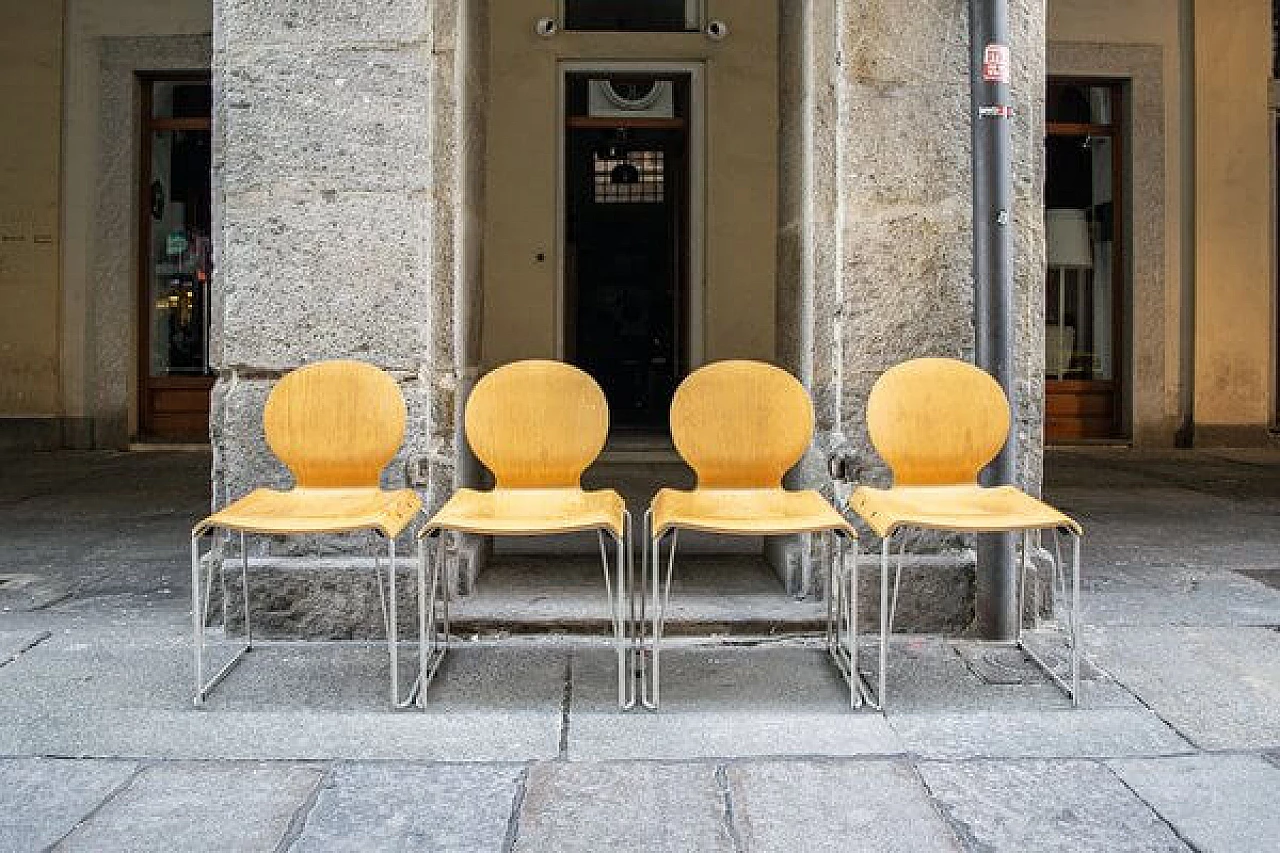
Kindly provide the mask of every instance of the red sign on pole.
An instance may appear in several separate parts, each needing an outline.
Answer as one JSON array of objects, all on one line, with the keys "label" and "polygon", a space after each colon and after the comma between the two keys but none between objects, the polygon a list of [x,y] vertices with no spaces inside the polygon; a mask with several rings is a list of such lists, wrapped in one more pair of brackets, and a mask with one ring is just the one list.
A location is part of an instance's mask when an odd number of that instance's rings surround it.
[{"label": "red sign on pole", "polygon": [[1000,44],[992,44],[985,47],[982,68],[983,80],[988,83],[1007,84],[1010,80],[1011,55],[1008,47]]}]

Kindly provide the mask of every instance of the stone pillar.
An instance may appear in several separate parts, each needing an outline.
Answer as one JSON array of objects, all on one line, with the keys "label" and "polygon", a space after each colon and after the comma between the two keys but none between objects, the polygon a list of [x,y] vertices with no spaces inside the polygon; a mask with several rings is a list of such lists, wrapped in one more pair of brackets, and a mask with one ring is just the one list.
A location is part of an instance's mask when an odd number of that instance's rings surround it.
[{"label": "stone pillar", "polygon": [[[218,372],[211,417],[215,506],[241,496],[256,485],[288,486],[289,476],[264,445],[261,420],[264,401],[275,381],[287,371],[324,358],[354,358],[372,363],[396,375],[409,408],[405,447],[383,476],[386,487],[420,486],[432,501],[453,484],[451,424],[452,346],[436,346],[436,330],[450,327],[452,269],[438,267],[436,183],[433,107],[437,97],[434,3],[418,0],[368,3],[328,0],[214,0],[214,252],[213,360]],[[307,573],[292,588],[277,575],[268,585],[274,595],[290,597],[290,609],[306,610],[325,584]],[[335,541],[274,546],[277,553],[313,553],[347,547]],[[377,609],[371,578],[359,580],[364,604]],[[338,594],[332,608],[361,608]],[[306,633],[344,634],[312,623]],[[290,575],[278,562],[272,568]]]},{"label": "stone pillar", "polygon": [[[872,384],[885,369],[903,360],[926,355],[974,358],[968,0],[814,0],[784,5],[783,66],[795,63],[782,79],[783,150],[779,292],[781,328],[797,332],[780,337],[783,362],[810,383],[818,413],[817,453],[843,450],[853,461],[852,477],[887,484],[889,474],[871,448],[865,430],[865,406]],[[1043,304],[1042,143],[1045,38],[1043,0],[1014,0],[1011,11],[1017,117],[1014,131],[1017,385],[1014,402],[1021,485],[1037,492],[1041,480],[1043,403]],[[915,544],[925,555],[938,594],[917,600],[972,608],[972,555],[967,542],[930,536]],[[796,477],[807,485],[831,488],[822,459],[809,459]],[[958,614],[930,614],[928,623],[962,620]],[[902,611],[902,628],[909,628],[914,614]]]}]

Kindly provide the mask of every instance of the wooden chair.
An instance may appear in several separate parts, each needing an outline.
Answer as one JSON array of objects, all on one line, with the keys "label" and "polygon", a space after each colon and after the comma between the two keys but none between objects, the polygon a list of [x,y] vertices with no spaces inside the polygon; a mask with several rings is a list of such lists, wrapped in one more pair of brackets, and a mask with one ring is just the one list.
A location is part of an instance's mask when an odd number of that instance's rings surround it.
[{"label": "wooden chair", "polygon": [[[495,488],[487,492],[460,488],[419,532],[420,552],[426,554],[425,540],[436,539],[437,562],[444,559],[443,531],[491,536],[546,535],[596,531],[616,642],[619,707],[626,708],[633,704],[627,606],[633,569],[629,554],[632,518],[616,490],[583,491],[580,477],[602,452],[609,428],[608,405],[602,390],[590,376],[574,367],[556,361],[530,360],[508,364],[487,374],[475,386],[467,402],[464,424],[467,439],[475,455],[494,475]],[[605,535],[614,541],[616,581],[611,578]]]},{"label": "wooden chair", "polygon": [[[389,649],[391,702],[405,708],[422,687],[423,669],[403,700],[398,693],[397,567],[396,539],[420,511],[422,502],[412,489],[389,491],[380,488],[380,475],[402,445],[406,422],[406,406],[395,380],[374,366],[356,361],[338,360],[318,363],[295,370],[280,380],[268,398],[264,412],[265,436],[270,449],[291,471],[296,485],[285,491],[261,487],[196,524],[191,535],[192,600],[196,674],[195,702],[198,706],[253,646],[249,603],[247,535],[310,535],[370,531],[386,540],[389,590],[384,593],[379,552],[374,548],[374,565]],[[204,534],[217,529],[239,533],[246,644],[207,684],[204,679],[204,638],[214,567],[203,577],[199,541]],[[425,604],[425,580],[420,567],[418,582],[420,612]],[[436,579],[431,594],[433,620]],[[419,650],[424,661],[428,648]]]},{"label": "wooden chair", "polygon": [[[1068,695],[1074,707],[1079,701],[1079,597],[1081,526],[1066,515],[1012,486],[983,487],[978,484],[979,473],[1003,449],[1010,428],[1011,410],[1004,392],[991,376],[967,362],[941,358],[920,358],[892,367],[877,380],[868,400],[867,421],[871,442],[892,471],[893,485],[888,490],[861,486],[850,496],[850,506],[881,538],[881,585],[878,689],[872,698],[862,680],[857,651],[857,565],[850,573],[841,618],[849,627],[846,674],[872,706],[883,709],[886,695],[887,648],[898,597],[905,541],[899,550],[892,602],[889,597],[888,575],[893,536],[904,527],[973,533],[1022,532],[1022,558],[1018,590],[1019,626],[1016,642]],[[1067,532],[1074,544],[1068,639],[1070,650],[1069,683],[1026,644],[1022,629],[1026,577],[1031,558],[1030,532],[1047,530]],[[1060,554],[1055,562],[1055,574],[1065,597],[1065,582]]]},{"label": "wooden chair", "polygon": [[[697,486],[691,491],[660,489],[646,514],[646,563],[652,553],[651,673],[645,684],[644,705],[656,709],[660,701],[660,649],[679,531],[690,530],[737,536],[755,536],[824,533],[832,537],[827,551],[833,563],[843,560],[844,543],[855,540],[855,529],[816,490],[785,491],[781,478],[802,458],[812,440],[814,413],[808,393],[796,379],[780,368],[756,361],[723,361],[706,366],[687,376],[675,393],[671,407],[670,428],[678,453],[697,475]],[[660,550],[663,539],[670,536],[665,585],[660,585]]]}]

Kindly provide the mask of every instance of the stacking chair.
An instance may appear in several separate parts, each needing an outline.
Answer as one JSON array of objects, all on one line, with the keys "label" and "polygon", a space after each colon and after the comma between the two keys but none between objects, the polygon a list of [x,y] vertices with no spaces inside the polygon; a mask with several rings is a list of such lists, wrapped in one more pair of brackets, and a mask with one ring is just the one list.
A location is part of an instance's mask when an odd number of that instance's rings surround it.
[{"label": "stacking chair", "polygon": [[[834,562],[842,562],[846,543],[855,541],[855,529],[815,490],[784,490],[781,478],[801,459],[812,441],[815,414],[808,393],[798,381],[782,369],[755,361],[723,361],[706,366],[689,375],[676,390],[671,407],[671,430],[676,449],[698,478],[692,491],[660,489],[646,514],[645,562],[652,556],[652,612],[650,658],[643,703],[656,710],[660,701],[660,650],[679,531],[688,530],[739,536],[757,536],[820,533],[827,536],[826,554]],[[660,584],[660,550],[664,539],[669,539],[665,585]]]},{"label": "stacking chair", "polygon": [[[867,421],[871,442],[892,471],[893,485],[887,489],[858,487],[850,497],[850,507],[881,537],[879,670],[877,695],[871,696],[859,668],[857,637],[857,563],[842,581],[848,581],[847,593],[839,595],[841,621],[849,628],[848,659],[842,669],[870,705],[882,709],[886,700],[887,646],[898,598],[905,541],[900,545],[891,603],[888,582],[890,556],[895,535],[910,528],[972,533],[1022,533],[1021,565],[1018,589],[1018,628],[1016,644],[1065,692],[1075,707],[1079,702],[1080,633],[1079,602],[1081,526],[1061,512],[1011,486],[983,487],[978,484],[979,472],[1003,449],[1010,427],[1010,406],[1002,389],[987,373],[966,362],[940,358],[923,358],[902,363],[883,374],[874,386],[868,402]],[[1073,542],[1070,607],[1067,635],[1070,657],[1069,683],[1026,643],[1023,631],[1026,579],[1031,560],[1031,533],[1047,530],[1068,534]],[[1056,548],[1055,574],[1061,597],[1065,597],[1065,582],[1060,549]]]},{"label": "stacking chair", "polygon": [[[340,360],[310,364],[283,377],[271,392],[264,410],[265,436],[270,449],[291,471],[296,485],[287,491],[259,488],[195,525],[191,538],[192,603],[195,651],[196,705],[201,705],[213,689],[253,647],[249,601],[247,535],[283,536],[370,532],[386,541],[389,590],[384,592],[379,551],[374,548],[374,565],[389,650],[391,702],[398,707],[407,707],[422,686],[421,670],[404,699],[399,694],[398,660],[396,539],[420,511],[421,501],[412,489],[389,491],[380,488],[380,475],[402,445],[406,422],[406,406],[395,380],[377,368],[363,362]],[[214,529],[239,534],[245,644],[208,683],[204,678],[204,635],[215,568],[211,559],[208,573],[203,572],[199,540]],[[419,610],[426,595],[419,573]]]},{"label": "stacking chair", "polygon": [[[581,475],[597,458],[605,445],[609,424],[608,405],[602,390],[590,376],[575,367],[555,361],[531,360],[508,364],[487,374],[474,386],[465,408],[464,429],[471,449],[496,479],[492,491],[459,489],[419,532],[421,558],[425,563],[428,541],[434,542],[437,564],[445,559],[444,531],[491,536],[549,535],[593,531],[597,534],[617,653],[619,706],[626,709],[634,703],[628,609],[633,567],[630,557],[631,517],[616,490],[584,491],[581,487]],[[616,579],[611,577],[606,537],[614,542]]]}]

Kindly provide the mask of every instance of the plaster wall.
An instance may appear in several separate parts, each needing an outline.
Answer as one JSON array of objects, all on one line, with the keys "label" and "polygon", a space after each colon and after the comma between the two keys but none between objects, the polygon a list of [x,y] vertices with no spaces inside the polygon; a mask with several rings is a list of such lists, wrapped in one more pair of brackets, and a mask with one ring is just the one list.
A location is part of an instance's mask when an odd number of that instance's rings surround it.
[{"label": "plaster wall", "polygon": [[1273,121],[1269,108],[1271,69],[1271,4],[1265,0],[1241,0],[1228,4],[1198,4],[1195,23],[1196,101],[1196,152],[1195,415],[1197,444],[1252,444],[1264,441],[1274,409],[1273,349],[1275,312],[1272,255],[1274,245],[1272,174]]},{"label": "plaster wall", "polygon": [[[26,421],[56,418],[60,411],[59,364],[59,201],[63,10],[60,2],[31,3],[20,0],[0,0],[0,131],[0,418]],[[4,443],[6,430],[0,430],[0,443]]]},{"label": "plaster wall", "polygon": [[555,0],[491,0],[490,92],[487,161],[488,210],[484,249],[483,362],[488,368],[518,358],[555,357],[563,319],[556,314],[558,283],[554,256],[557,222],[557,61],[568,59],[688,61],[705,63],[706,159],[704,350],[693,362],[745,356],[769,360],[775,357],[775,242],[777,223],[777,0],[710,0],[707,13],[730,24],[730,36],[716,43],[699,33],[671,34],[562,32],[548,39],[534,34],[534,21],[555,14]]},{"label": "plaster wall", "polygon": [[[1196,444],[1255,444],[1266,439],[1266,427],[1274,410],[1274,292],[1272,272],[1271,121],[1268,106],[1270,71],[1270,5],[1263,0],[1226,4],[1189,3],[1185,0],[1136,0],[1121,4],[1100,0],[1049,0],[1050,73],[1121,78],[1132,80],[1131,212],[1133,437],[1135,445],[1170,445],[1186,425]],[[1143,175],[1156,155],[1163,159],[1161,185]],[[1159,81],[1148,72],[1150,52],[1159,51]],[[1159,89],[1159,103],[1148,102],[1154,87]],[[1161,134],[1156,151],[1147,136]],[[1151,269],[1157,253],[1163,270]]]},{"label": "plaster wall", "polygon": [[208,69],[212,10],[209,0],[66,0],[62,142],[63,164],[61,385],[67,444],[74,446],[123,447],[135,430],[136,302],[136,198],[137,120],[135,71]]}]

